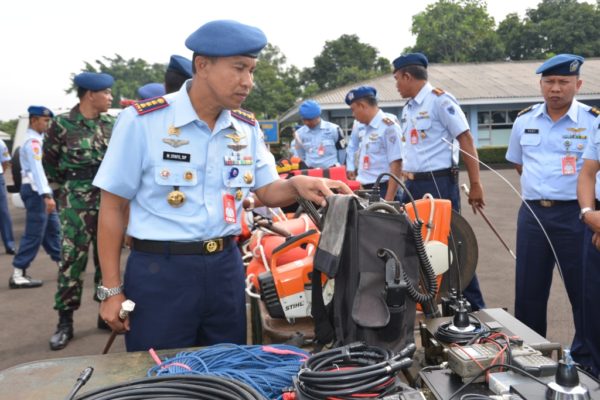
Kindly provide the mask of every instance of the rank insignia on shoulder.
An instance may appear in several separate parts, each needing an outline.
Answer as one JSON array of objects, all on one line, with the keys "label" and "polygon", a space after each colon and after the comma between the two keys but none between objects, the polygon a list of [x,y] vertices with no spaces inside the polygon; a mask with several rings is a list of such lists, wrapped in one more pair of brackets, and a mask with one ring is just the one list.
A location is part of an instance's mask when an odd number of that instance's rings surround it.
[{"label": "rank insignia on shoulder", "polygon": [[167,107],[169,104],[164,97],[158,97],[149,99],[135,103],[133,105],[139,115],[147,114],[153,111]]},{"label": "rank insignia on shoulder", "polygon": [[440,96],[446,92],[442,89],[438,88],[434,88],[433,90],[432,88],[432,92],[437,96]]},{"label": "rank insignia on shoulder", "polygon": [[389,126],[394,125],[394,121],[390,118],[387,117],[383,118],[383,122],[387,125]]},{"label": "rank insignia on shoulder", "polygon": [[591,107],[589,111],[591,114],[597,117],[598,116],[600,116],[600,109],[596,107]]},{"label": "rank insignia on shoulder", "polygon": [[253,113],[245,110],[239,109],[235,110],[231,110],[230,112],[232,116],[233,117],[237,119],[247,123],[253,126],[257,125],[256,124],[256,120],[255,117]]},{"label": "rank insignia on shoulder", "polygon": [[517,115],[518,116],[520,116],[532,110],[533,109],[533,105],[531,106],[530,106],[520,111]]}]

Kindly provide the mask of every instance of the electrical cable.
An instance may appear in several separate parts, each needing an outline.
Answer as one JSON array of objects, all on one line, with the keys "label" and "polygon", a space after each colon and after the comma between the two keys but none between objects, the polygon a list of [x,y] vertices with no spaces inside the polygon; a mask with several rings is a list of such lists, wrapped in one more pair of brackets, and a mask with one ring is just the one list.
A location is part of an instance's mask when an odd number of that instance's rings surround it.
[{"label": "electrical cable", "polygon": [[462,345],[466,344],[478,335],[481,335],[489,331],[489,328],[474,316],[469,314],[469,325],[474,328],[470,330],[458,330],[454,325],[454,321],[452,320],[446,322],[440,325],[434,335],[435,338],[446,343],[454,343]]},{"label": "electrical cable", "polygon": [[312,356],[307,360],[298,375],[296,388],[299,394],[310,400],[316,399],[321,400],[333,398],[338,399],[350,399],[381,396],[391,394],[397,391],[396,373],[412,365],[411,358],[417,347],[411,343],[398,353],[394,353],[389,350],[359,342],[318,353]]},{"label": "electrical cable", "polygon": [[220,344],[212,346],[193,352],[180,352],[175,357],[161,361],[156,355],[157,361],[161,363],[149,369],[148,376],[164,376],[172,374],[183,375],[209,375],[232,379],[246,383],[252,387],[263,396],[269,399],[280,399],[284,391],[293,385],[292,379],[298,372],[303,363],[309,356],[307,352],[294,346],[282,345],[253,346],[249,345]]},{"label": "electrical cable", "polygon": [[184,399],[229,400],[265,400],[267,399],[250,386],[242,382],[227,378],[205,375],[170,375],[164,376],[148,377],[132,381],[109,386],[85,393],[77,397],[76,400],[125,400]]}]

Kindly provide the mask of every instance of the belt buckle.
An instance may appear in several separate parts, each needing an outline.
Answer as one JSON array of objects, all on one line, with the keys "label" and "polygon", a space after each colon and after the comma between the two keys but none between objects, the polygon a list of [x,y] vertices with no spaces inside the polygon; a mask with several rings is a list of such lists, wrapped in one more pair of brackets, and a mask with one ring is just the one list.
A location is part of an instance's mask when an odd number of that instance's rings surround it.
[{"label": "belt buckle", "polygon": [[539,202],[541,206],[546,208],[551,207],[554,205],[554,201],[552,200],[540,200]]},{"label": "belt buckle", "polygon": [[208,240],[203,242],[203,250],[208,254],[212,254],[216,252],[222,251],[223,247],[223,238],[216,238],[218,239],[214,239]]}]

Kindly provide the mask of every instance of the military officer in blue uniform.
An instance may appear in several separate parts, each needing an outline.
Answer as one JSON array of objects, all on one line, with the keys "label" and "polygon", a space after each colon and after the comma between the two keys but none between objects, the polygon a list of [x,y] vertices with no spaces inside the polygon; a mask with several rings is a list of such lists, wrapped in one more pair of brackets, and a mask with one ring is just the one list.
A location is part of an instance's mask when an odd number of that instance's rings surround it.
[{"label": "military officer in blue uniform", "polygon": [[582,314],[583,335],[587,348],[591,356],[591,361],[588,365],[595,376],[600,376],[600,324],[600,289],[600,237],[600,180],[596,178],[600,170],[600,116],[593,124],[594,130],[583,154],[583,164],[578,178],[577,193],[580,209],[579,217],[586,225],[584,232],[583,263]]},{"label": "military officer in blue uniform", "polygon": [[[589,352],[585,346],[582,325],[582,243],[584,239],[584,226],[578,218],[580,212],[576,192],[577,178],[583,163],[582,155],[588,139],[594,132],[595,111],[574,99],[582,84],[579,75],[584,59],[578,55],[561,54],[547,60],[535,72],[541,75],[540,86],[544,101],[522,111],[514,123],[506,156],[507,160],[515,164],[516,170],[521,176],[521,188],[524,201],[519,211],[517,226],[515,316],[542,336],[546,336],[547,320],[546,315],[554,265],[558,262],[573,312],[575,327],[575,334],[571,348],[571,354],[574,360],[584,365],[589,365]],[[543,227],[543,231],[538,222],[538,218]]]},{"label": "military officer in blue uniform", "polygon": [[11,217],[9,212],[4,171],[9,167],[11,159],[10,153],[4,141],[0,138],[0,232],[7,254],[15,255],[15,244]]},{"label": "military officer in blue uniform", "polygon": [[164,83],[166,94],[175,92],[179,90],[185,81],[192,78],[192,61],[180,55],[172,55],[171,57],[165,73]]},{"label": "military officer in blue uniform", "polygon": [[[187,38],[186,46],[194,52],[193,61],[194,75],[178,92],[130,107],[121,113],[114,129],[109,148],[94,182],[102,191],[98,236],[103,282],[97,293],[102,300],[101,315],[116,332],[126,331],[126,347],[128,351],[208,345],[224,342],[246,344],[244,268],[234,237],[241,233],[240,222],[243,201],[251,191],[267,206],[291,205],[298,195],[323,205],[332,188],[350,194],[351,190],[341,182],[304,176],[283,180],[277,175],[274,159],[264,143],[263,135],[253,114],[239,108],[252,89],[257,56],[268,41],[260,29],[236,22],[219,20],[205,24]],[[122,286],[119,262],[125,227],[131,239],[131,249]],[[136,303],[135,311],[123,322],[118,318],[119,309],[126,296]]]},{"label": "military officer in blue uniform", "polygon": [[43,135],[48,130],[53,114],[48,108],[41,106],[30,106],[28,110],[29,116],[29,126],[26,140],[20,148],[20,159],[22,179],[20,194],[26,209],[26,219],[25,232],[20,241],[18,250],[13,260],[13,273],[9,281],[9,288],[29,288],[42,286],[43,282],[32,278],[26,274],[26,270],[34,259],[41,245],[53,260],[58,263],[60,259],[60,224],[56,210],[56,205],[42,165],[42,157]]},{"label": "military officer in blue uniform", "polygon": [[163,83],[156,82],[152,82],[139,87],[137,91],[139,96],[140,100],[143,100],[162,96],[166,94],[165,87]]},{"label": "military officer in blue uniform", "polygon": [[[461,211],[458,174],[459,148],[466,154],[463,158],[470,184],[469,203],[474,210],[484,206],[483,189],[480,181],[477,151],[465,116],[454,96],[441,89],[433,87],[428,81],[428,61],[425,55],[420,53],[409,53],[396,58],[393,62],[396,87],[402,97],[409,99],[403,108],[400,121],[403,146],[403,166],[406,188],[416,200],[429,192],[433,197],[447,199],[452,202],[452,207],[457,213]],[[463,292],[473,309],[477,310],[486,307],[476,275]],[[408,193],[404,193],[403,202],[409,201]]]},{"label": "military officer in blue uniform", "polygon": [[[401,178],[402,166],[402,145],[400,133],[400,127],[394,115],[385,113],[378,107],[376,89],[370,86],[360,86],[349,91],[345,98],[346,104],[350,106],[354,117],[358,123],[354,125],[347,148],[347,154],[346,165],[348,178],[352,180],[358,180],[364,189],[371,189],[380,174],[386,172]],[[388,201],[392,201],[397,197],[398,185],[395,180],[386,177],[381,179],[379,186],[381,197]]]},{"label": "military officer in blue uniform", "polygon": [[344,134],[339,126],[331,122],[322,120],[321,116],[321,107],[315,100],[306,100],[300,105],[299,112],[304,125],[296,131],[296,140],[295,145],[298,155],[305,163],[310,168],[328,168],[334,166],[344,165],[345,157],[345,150],[346,144]]}]

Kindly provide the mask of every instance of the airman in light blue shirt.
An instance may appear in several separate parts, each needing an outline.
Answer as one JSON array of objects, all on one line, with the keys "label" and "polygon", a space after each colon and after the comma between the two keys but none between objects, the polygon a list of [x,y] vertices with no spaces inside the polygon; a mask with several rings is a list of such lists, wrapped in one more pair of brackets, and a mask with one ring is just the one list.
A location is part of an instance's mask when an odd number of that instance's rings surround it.
[{"label": "airman in light blue shirt", "polygon": [[[348,92],[345,101],[351,108],[354,116],[359,123],[353,125],[353,131],[350,138],[346,154],[353,155],[347,158],[346,164],[349,178],[358,180],[364,188],[368,188],[375,183],[381,173],[390,173],[400,179],[402,168],[402,144],[400,136],[400,128],[395,117],[385,113],[378,107],[376,98],[377,92],[372,86],[361,86]],[[389,201],[394,200],[399,186],[394,180],[385,176],[380,179],[380,191],[385,199]],[[386,183],[384,191],[381,187],[381,183]]]},{"label": "airman in light blue shirt", "polygon": [[318,103],[312,100],[307,100],[301,104],[299,112],[305,124],[296,131],[296,147],[298,155],[307,165],[310,168],[327,168],[343,164],[345,155],[345,139],[341,128],[337,125],[328,121],[325,121],[320,117],[321,109]]}]

